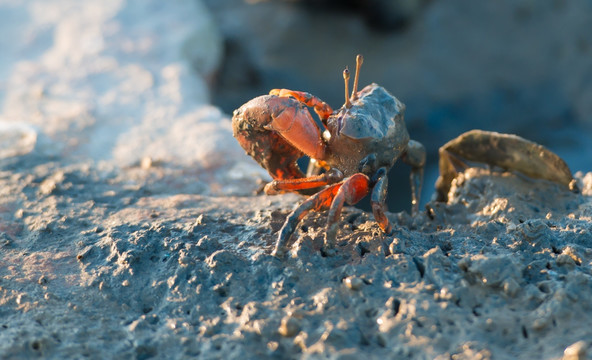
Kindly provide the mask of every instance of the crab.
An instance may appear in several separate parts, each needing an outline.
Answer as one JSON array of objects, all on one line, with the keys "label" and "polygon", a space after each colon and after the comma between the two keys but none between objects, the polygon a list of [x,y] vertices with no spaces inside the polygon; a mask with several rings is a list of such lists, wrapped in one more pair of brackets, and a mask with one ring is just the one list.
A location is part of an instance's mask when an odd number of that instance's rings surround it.
[{"label": "crab", "polygon": [[[418,211],[426,154],[423,144],[410,139],[404,120],[405,105],[381,86],[373,83],[358,91],[359,72],[364,58],[358,54],[352,93],[348,91],[350,74],[347,68],[343,72],[345,87],[345,104],[335,112],[329,105],[310,93],[285,89],[272,89],[269,94],[252,99],[233,112],[232,123],[234,136],[247,153],[269,172],[273,180],[264,187],[264,192],[269,195],[290,192],[312,195],[294,209],[280,229],[272,255],[282,257],[289,250],[288,243],[298,224],[309,212],[328,210],[323,252],[328,255],[334,254],[339,216],[345,203],[352,205],[370,194],[373,215],[380,228],[386,234],[391,233],[392,227],[386,213],[385,203],[387,195],[387,173],[399,159],[411,166],[411,212],[414,216]],[[540,145],[515,135],[473,129],[446,143],[439,151],[440,176],[436,183],[436,201],[446,202],[453,182],[460,172],[469,167],[468,162],[480,162],[507,170],[520,172],[530,177],[544,179],[561,184],[575,192],[579,191],[569,168],[559,156]],[[306,174],[301,171],[296,161],[306,155],[311,159]],[[312,108],[319,118],[321,124],[313,119],[308,108]]]},{"label": "crab", "polygon": [[[388,234],[393,230],[386,213],[385,202],[387,194],[388,172],[399,158],[411,166],[412,214],[418,211],[426,153],[424,146],[418,142],[410,139],[404,120],[405,105],[381,86],[373,83],[358,91],[359,72],[364,58],[359,54],[356,58],[356,68],[351,96],[348,89],[350,76],[347,67],[343,72],[345,87],[345,104],[335,112],[327,103],[310,93],[285,89],[272,89],[268,95],[256,97],[234,111],[232,121],[234,136],[249,155],[268,171],[273,180],[265,186],[264,190],[267,195],[289,192],[307,193],[314,190],[318,190],[303,202],[289,215],[280,231],[272,255],[282,257],[288,249],[288,242],[300,220],[311,211],[329,210],[327,220],[323,251],[327,254],[334,252],[338,222],[344,203],[353,205],[371,193],[371,205],[374,217],[382,231]],[[311,159],[307,174],[302,173],[296,161],[306,155]],[[315,121],[307,108],[312,108],[318,116],[321,124]]]}]

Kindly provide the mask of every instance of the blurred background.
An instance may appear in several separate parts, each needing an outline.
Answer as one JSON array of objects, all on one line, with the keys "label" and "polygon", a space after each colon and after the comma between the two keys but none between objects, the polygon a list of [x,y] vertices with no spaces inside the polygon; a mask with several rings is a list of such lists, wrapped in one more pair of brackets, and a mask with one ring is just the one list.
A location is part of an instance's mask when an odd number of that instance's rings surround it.
[{"label": "blurred background", "polygon": [[[362,53],[365,59],[360,80],[362,86],[374,82],[383,86],[407,105],[406,121],[411,137],[423,143],[429,154],[424,190],[424,202],[432,193],[437,171],[437,149],[447,141],[470,129],[483,129],[516,134],[547,146],[565,159],[573,172],[592,169],[592,1],[532,0],[484,2],[453,0],[285,0],[205,0],[222,34],[224,45],[221,66],[209,82],[213,90],[213,102],[228,114],[251,98],[266,93],[272,88],[286,88],[311,92],[338,109],[343,103],[342,68],[355,68],[355,54]],[[408,167],[399,164],[390,174],[391,212],[409,208]]]}]

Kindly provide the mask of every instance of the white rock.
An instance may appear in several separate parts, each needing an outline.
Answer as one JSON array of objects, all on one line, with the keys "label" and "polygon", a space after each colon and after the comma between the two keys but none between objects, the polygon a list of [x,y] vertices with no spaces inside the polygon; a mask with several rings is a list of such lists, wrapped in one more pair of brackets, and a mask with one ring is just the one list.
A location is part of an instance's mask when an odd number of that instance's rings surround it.
[{"label": "white rock", "polygon": [[[107,1],[39,0],[20,5],[0,4],[0,31],[3,35],[2,45],[1,66],[11,71],[0,72],[4,104],[0,109],[0,117],[27,130],[34,126],[51,140],[52,150],[68,158],[112,161],[123,166],[138,162],[146,156],[180,164],[194,164],[208,168],[213,166],[212,154],[220,154],[219,160],[241,153],[233,143],[229,121],[218,111],[208,106],[209,94],[205,80],[216,70],[222,54],[222,40],[202,1],[184,0],[164,3],[156,0],[113,0]],[[10,148],[19,147],[18,155],[24,151],[19,144],[6,144]]]},{"label": "white rock", "polygon": [[0,121],[0,158],[4,158],[9,157],[27,154],[33,150],[37,141],[37,131],[32,126],[22,123],[15,123]]}]

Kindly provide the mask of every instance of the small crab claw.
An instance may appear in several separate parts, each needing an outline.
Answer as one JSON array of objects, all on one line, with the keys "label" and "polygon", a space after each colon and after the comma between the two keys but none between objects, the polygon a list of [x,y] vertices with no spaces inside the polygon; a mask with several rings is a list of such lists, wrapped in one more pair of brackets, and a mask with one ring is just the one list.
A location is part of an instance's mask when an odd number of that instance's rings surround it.
[{"label": "small crab claw", "polygon": [[564,185],[574,192],[578,190],[569,167],[559,156],[540,145],[515,135],[477,130],[472,130],[461,135],[442,146],[439,151],[440,157],[439,163],[440,175],[436,183],[437,201],[448,201],[448,194],[453,180],[462,169],[468,167],[463,160],[474,161],[501,167],[507,170],[517,171],[533,178],[544,179]]}]

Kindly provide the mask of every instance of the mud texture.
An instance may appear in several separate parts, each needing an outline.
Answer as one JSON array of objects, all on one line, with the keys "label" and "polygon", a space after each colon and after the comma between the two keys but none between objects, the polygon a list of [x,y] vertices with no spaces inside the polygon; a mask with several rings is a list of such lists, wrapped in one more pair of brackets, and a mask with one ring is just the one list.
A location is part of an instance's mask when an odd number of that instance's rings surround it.
[{"label": "mud texture", "polygon": [[508,359],[520,357],[558,359],[565,353],[576,352],[575,358],[585,358],[592,338],[592,200],[592,173],[576,175],[583,194],[572,193],[553,183],[471,168],[454,181],[449,204],[429,202],[426,210],[414,218],[405,213],[389,214],[395,228],[393,236],[384,235],[368,213],[348,207],[341,218],[337,256],[324,258],[319,250],[322,242],[325,213],[308,215],[295,235],[291,254],[283,261],[269,255],[277,232],[291,208],[302,199],[295,195],[235,197],[197,195],[162,186],[166,178],[153,176],[160,168],[109,170],[86,164],[65,166],[31,155],[3,162],[0,174],[2,230],[0,273],[0,352],[3,358],[193,358],[207,359],[254,358],[331,358]]}]

